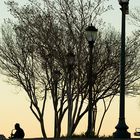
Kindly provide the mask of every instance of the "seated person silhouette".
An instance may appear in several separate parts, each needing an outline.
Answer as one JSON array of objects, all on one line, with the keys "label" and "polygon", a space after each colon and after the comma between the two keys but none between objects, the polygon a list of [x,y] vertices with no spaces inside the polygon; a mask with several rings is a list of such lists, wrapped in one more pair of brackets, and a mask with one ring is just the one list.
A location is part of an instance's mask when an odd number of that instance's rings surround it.
[{"label": "seated person silhouette", "polygon": [[24,138],[24,134],[25,136],[23,129],[21,128],[19,123],[16,123],[15,125],[15,129],[13,129],[17,131],[13,134],[14,133],[11,133],[11,137],[9,138],[14,139],[20,139]]}]

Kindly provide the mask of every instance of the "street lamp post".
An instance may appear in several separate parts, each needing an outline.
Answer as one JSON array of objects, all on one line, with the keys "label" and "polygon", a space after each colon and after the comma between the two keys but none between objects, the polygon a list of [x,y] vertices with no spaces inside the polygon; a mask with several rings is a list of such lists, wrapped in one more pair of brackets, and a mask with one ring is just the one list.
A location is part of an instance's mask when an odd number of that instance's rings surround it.
[{"label": "street lamp post", "polygon": [[86,36],[89,46],[89,61],[88,76],[88,95],[89,93],[88,98],[88,126],[87,131],[86,133],[87,137],[91,137],[92,135],[92,122],[93,124],[92,117],[92,108],[93,110],[92,101],[92,87],[93,79],[92,75],[93,77],[92,70],[93,58],[93,54],[92,50],[93,52],[93,48],[97,35],[97,30],[92,24],[86,28]]},{"label": "street lamp post", "polygon": [[67,136],[70,137],[72,133],[71,134],[72,130],[72,123],[73,125],[72,119],[73,121],[72,116],[72,111],[73,107],[72,94],[71,85],[72,75],[72,71],[74,67],[75,60],[75,56],[73,52],[71,51],[69,51],[67,55],[67,71],[68,69],[67,74],[68,82],[67,87],[68,87],[67,91],[68,103],[68,125]]},{"label": "street lamp post", "polygon": [[54,113],[55,117],[54,129],[55,127],[54,131],[54,134],[55,138],[60,137],[56,134],[59,134],[57,132],[59,131],[58,124],[57,116],[58,116],[57,108],[58,104],[58,97],[57,93],[58,83],[60,79],[61,74],[59,70],[57,69],[56,68],[53,72],[53,83],[54,81],[53,87],[54,85],[53,90],[54,88],[53,92],[54,96],[53,97],[54,101],[55,105],[54,103],[55,115]]},{"label": "street lamp post", "polygon": [[119,115],[119,121],[116,127],[114,128],[116,128],[116,132],[113,133],[114,138],[130,138],[130,134],[131,133],[127,132],[128,127],[125,122],[125,15],[128,14],[128,8],[129,0],[119,0],[119,4],[121,5],[122,17],[122,21],[121,38],[121,46],[120,67],[120,105],[119,112],[120,110]]}]

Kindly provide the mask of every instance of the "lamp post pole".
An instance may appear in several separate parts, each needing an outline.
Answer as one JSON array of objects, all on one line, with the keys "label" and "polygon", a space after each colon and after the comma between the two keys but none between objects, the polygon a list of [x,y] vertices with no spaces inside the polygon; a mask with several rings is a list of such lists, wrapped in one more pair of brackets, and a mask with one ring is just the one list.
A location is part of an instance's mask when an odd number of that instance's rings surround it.
[{"label": "lamp post pole", "polygon": [[97,29],[93,26],[91,25],[86,28],[86,33],[87,37],[86,37],[88,42],[89,50],[89,62],[88,77],[88,126],[87,131],[86,133],[87,137],[91,137],[93,135],[92,132],[92,122],[93,124],[92,117],[93,106],[92,103],[92,92],[93,76],[92,70],[93,60],[93,49],[97,34]]},{"label": "lamp post pole", "polygon": [[54,95],[53,99],[55,104],[54,105],[55,115],[54,113],[55,117],[54,129],[55,127],[54,132],[54,136],[55,138],[59,137],[59,135],[58,130],[59,132],[58,123],[58,117],[57,119],[58,115],[57,109],[58,103],[58,94],[57,96],[58,92],[57,94],[58,83],[60,79],[61,74],[59,70],[57,69],[56,68],[53,72],[53,81],[54,79],[53,83],[54,81],[53,90],[53,95],[54,93],[53,97]]},{"label": "lamp post pole", "polygon": [[129,0],[119,0],[119,4],[121,5],[122,17],[122,21],[121,38],[121,46],[120,63],[120,101],[119,112],[120,110],[119,115],[119,121],[116,127],[114,128],[116,128],[116,132],[113,133],[114,138],[130,138],[130,134],[131,133],[127,132],[128,127],[125,122],[125,17],[127,13],[128,15],[128,4]]},{"label": "lamp post pole", "polygon": [[73,118],[72,117],[73,104],[72,95],[72,91],[71,87],[72,89],[71,83],[72,85],[72,70],[74,69],[75,57],[74,53],[71,51],[69,51],[67,55],[67,64],[68,74],[67,72],[68,76],[68,85],[67,83],[68,88],[67,93],[68,91],[67,95],[68,99],[68,125],[67,136],[70,137],[71,137],[72,133]]},{"label": "lamp post pole", "polygon": [[92,73],[92,69],[93,57],[92,53],[93,49],[93,44],[95,43],[91,42],[87,42],[89,43],[89,67],[88,82],[89,86],[88,90],[89,94],[88,99],[89,103],[88,101],[89,104],[88,105],[89,108],[88,113],[88,125],[87,136],[90,137],[92,136],[92,122],[93,124],[92,117],[92,78],[93,80],[92,76],[93,74]]}]

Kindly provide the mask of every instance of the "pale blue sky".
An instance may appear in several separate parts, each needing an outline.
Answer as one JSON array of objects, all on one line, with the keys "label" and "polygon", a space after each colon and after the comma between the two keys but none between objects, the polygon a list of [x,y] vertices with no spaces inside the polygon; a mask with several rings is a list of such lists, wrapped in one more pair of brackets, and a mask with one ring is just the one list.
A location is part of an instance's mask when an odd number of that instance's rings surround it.
[{"label": "pale blue sky", "polygon": [[[114,26],[116,29],[120,30],[121,26],[120,28],[121,24],[121,13],[120,6],[118,2],[118,0],[109,0],[109,4],[111,4],[113,6],[114,10],[106,12],[104,16],[103,14],[103,19],[107,22]],[[129,0],[129,10],[133,10],[135,6],[136,7],[140,7],[140,0]],[[131,26],[130,23],[126,22],[126,33],[131,34],[132,31],[136,29],[136,26],[135,28],[132,24]],[[128,14],[127,16],[129,16]],[[127,17],[126,18],[127,20]]]},{"label": "pale blue sky", "polygon": [[[112,5],[114,9],[114,10],[109,11],[107,12],[103,15],[103,19],[108,23],[109,23],[115,27],[115,28],[119,30],[120,29],[121,21],[121,17],[120,4],[119,6],[118,0],[109,0],[109,2],[108,3]],[[10,17],[10,13],[7,11],[7,7],[4,3],[4,1],[7,1],[5,0],[0,0],[0,25],[3,21],[3,17],[4,18]],[[131,11],[134,7],[138,6],[137,7],[139,6],[140,8],[140,1],[138,0],[128,0],[130,1],[129,4],[129,8]],[[126,24],[126,30],[127,28],[126,32],[128,32],[130,34],[133,29],[135,29],[135,27],[129,24]],[[28,0],[14,0],[21,4],[25,4]]]},{"label": "pale blue sky", "polygon": [[[4,134],[7,138],[10,134],[10,132],[13,128],[15,122],[20,122],[22,127],[24,128],[26,135],[26,137],[37,137],[41,136],[40,128],[38,123],[37,121],[29,109],[29,104],[28,100],[26,96],[22,94],[16,94],[19,93],[23,93],[22,90],[10,85],[8,85],[2,81],[2,77],[0,77],[0,110],[1,114],[0,119],[0,134]],[[140,105],[139,107],[140,98],[131,98],[127,97],[126,100],[126,121],[129,127],[129,132],[131,132],[133,138],[133,133],[136,127],[140,127],[140,120],[139,122],[140,114]],[[118,106],[118,100],[116,99],[113,103],[110,110],[107,115],[106,119],[104,123],[104,126],[101,131],[101,134],[111,135],[115,130],[115,126],[117,125],[118,119],[118,111],[119,113]],[[109,3],[113,5],[114,9],[114,10],[107,12],[103,17],[105,21],[113,25],[118,30],[120,30],[121,22],[121,16],[120,5],[118,4],[118,0],[110,0]],[[3,21],[3,17],[4,18],[10,17],[10,15],[7,11],[7,8],[5,4],[4,5],[4,0],[0,0],[0,25]],[[49,136],[53,136],[53,128],[52,124],[53,120],[51,120],[52,118],[53,113],[47,112],[51,116],[45,115],[49,117],[49,119],[46,119],[46,124],[47,128],[46,128],[49,132]],[[140,6],[140,0],[130,0],[129,8],[130,10],[136,6]],[[131,35],[131,31],[135,29],[135,27],[127,23],[126,25],[127,33]],[[15,0],[23,4],[27,0]],[[81,124],[79,128],[87,128]],[[64,125],[63,129],[63,133],[64,131],[64,134],[66,129]],[[47,106],[47,109],[49,109],[53,106],[49,105],[51,106]],[[99,115],[101,111],[99,107]]]}]

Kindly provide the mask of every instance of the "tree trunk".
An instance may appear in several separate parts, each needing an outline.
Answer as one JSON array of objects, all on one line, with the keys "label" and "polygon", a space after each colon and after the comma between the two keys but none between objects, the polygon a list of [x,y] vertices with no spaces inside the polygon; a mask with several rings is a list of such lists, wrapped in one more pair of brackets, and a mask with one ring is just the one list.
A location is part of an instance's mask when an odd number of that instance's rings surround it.
[{"label": "tree trunk", "polygon": [[55,138],[59,138],[60,136],[60,128],[58,120],[58,114],[56,110],[55,113],[55,121],[54,132],[54,136]]},{"label": "tree trunk", "polygon": [[40,120],[41,131],[43,136],[43,138],[47,138],[46,131],[45,130],[44,121],[42,117]]}]

